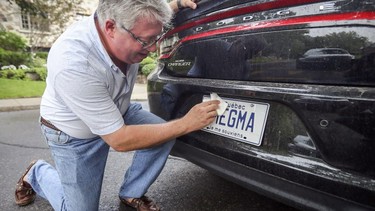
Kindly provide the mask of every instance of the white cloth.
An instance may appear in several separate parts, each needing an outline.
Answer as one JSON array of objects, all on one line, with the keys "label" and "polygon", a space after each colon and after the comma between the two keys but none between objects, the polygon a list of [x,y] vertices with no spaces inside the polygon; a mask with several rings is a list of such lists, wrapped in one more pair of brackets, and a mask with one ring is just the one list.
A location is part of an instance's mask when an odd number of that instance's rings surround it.
[{"label": "white cloth", "polygon": [[219,108],[215,111],[217,111],[218,116],[220,116],[224,114],[227,108],[228,104],[223,100],[219,97],[217,93],[210,93],[210,98],[203,98],[203,103],[204,101],[213,100],[218,100],[220,101]]}]

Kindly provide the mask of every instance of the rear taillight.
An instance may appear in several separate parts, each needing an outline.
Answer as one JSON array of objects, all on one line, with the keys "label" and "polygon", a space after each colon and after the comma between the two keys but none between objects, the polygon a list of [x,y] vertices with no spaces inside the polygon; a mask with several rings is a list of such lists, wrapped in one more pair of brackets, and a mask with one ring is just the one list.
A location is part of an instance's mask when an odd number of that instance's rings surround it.
[{"label": "rear taillight", "polygon": [[161,40],[159,48],[159,54],[161,59],[164,58],[168,58],[173,52],[177,47],[179,44],[180,39],[179,38],[177,33],[176,33]]}]

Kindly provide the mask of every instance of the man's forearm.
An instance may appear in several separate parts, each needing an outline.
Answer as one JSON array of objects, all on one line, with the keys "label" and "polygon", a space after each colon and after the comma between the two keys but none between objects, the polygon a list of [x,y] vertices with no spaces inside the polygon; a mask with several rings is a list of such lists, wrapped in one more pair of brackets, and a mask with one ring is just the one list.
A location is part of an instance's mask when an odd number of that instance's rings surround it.
[{"label": "man's forearm", "polygon": [[169,4],[174,13],[178,12],[179,10],[177,3],[177,0],[174,0],[169,3]]},{"label": "man's forearm", "polygon": [[104,141],[117,151],[128,151],[152,147],[163,143],[167,141],[200,129],[208,125],[214,121],[217,115],[217,110],[221,101],[215,100],[200,103],[191,108],[185,116],[179,119],[160,124],[132,125],[125,125],[118,130],[110,134],[101,136]]},{"label": "man's forearm", "polygon": [[192,131],[193,129],[188,127],[189,124],[184,123],[184,119],[179,119],[161,124],[133,125],[125,125],[119,130],[112,134],[101,137],[116,151],[130,151],[138,149],[142,149],[152,147],[163,143],[167,141],[178,137],[186,134]]}]

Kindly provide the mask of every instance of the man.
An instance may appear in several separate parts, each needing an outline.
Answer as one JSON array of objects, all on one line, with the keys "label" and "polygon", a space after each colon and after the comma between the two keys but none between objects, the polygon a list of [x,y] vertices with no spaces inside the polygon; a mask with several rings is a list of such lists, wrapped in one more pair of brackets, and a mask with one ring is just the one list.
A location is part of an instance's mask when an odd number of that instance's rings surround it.
[{"label": "man", "polygon": [[174,143],[174,138],[202,128],[212,122],[216,118],[219,101],[204,102],[195,106],[182,118],[168,122],[142,109],[139,104],[130,103],[130,96],[137,76],[138,64],[151,52],[156,51],[156,42],[163,30],[163,26],[168,24],[174,12],[183,7],[195,8],[196,4],[190,0],[179,0],[168,3],[160,0],[145,0],[141,1],[125,0],[100,0],[96,14],[73,25],[55,42],[50,51],[47,63],[48,72],[47,85],[41,104],[41,127],[55,162],[55,167],[42,160],[32,162],[20,179],[16,188],[16,204],[26,205],[34,201],[35,193],[48,200],[55,210],[66,210],[89,211],[98,210],[102,181],[107,158],[110,147],[117,151],[135,151],[132,163],[125,175],[119,193],[121,202],[138,210],[160,210],[156,204],[144,195],[160,173]]}]

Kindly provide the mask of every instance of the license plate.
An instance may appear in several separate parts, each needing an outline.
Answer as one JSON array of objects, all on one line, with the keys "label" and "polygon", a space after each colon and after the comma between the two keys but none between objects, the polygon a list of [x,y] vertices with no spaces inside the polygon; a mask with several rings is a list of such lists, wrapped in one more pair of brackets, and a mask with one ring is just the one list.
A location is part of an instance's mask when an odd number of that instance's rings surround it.
[{"label": "license plate", "polygon": [[[253,145],[260,146],[262,141],[264,131],[268,114],[269,104],[249,101],[245,101],[232,99],[222,98],[228,105],[223,115],[217,117],[213,123],[206,127],[201,129],[207,132],[215,134],[226,137]],[[211,99],[209,96],[204,96],[203,101]]]}]

